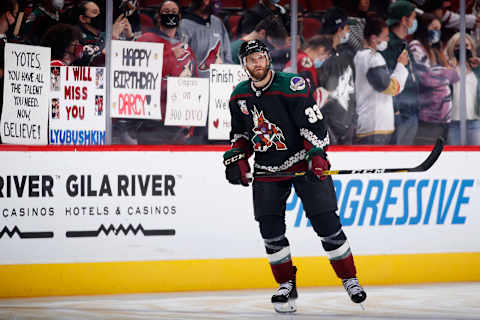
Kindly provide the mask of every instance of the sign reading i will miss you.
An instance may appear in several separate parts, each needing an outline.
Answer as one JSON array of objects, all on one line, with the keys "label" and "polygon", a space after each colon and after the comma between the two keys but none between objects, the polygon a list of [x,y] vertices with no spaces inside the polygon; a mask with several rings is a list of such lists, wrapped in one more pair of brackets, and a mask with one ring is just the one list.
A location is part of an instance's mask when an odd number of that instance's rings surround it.
[{"label": "sign reading i will miss you", "polygon": [[112,48],[111,89],[111,116],[118,118],[132,118],[155,119],[161,119],[160,97],[163,60],[163,44],[159,43],[147,43],[115,40],[112,43]]},{"label": "sign reading i will miss you", "polygon": [[50,144],[69,145],[105,145],[106,131],[104,100],[105,94],[105,68],[101,67],[86,67],[74,66],[66,67],[51,66],[51,94],[50,113],[50,136],[49,140]]},{"label": "sign reading i will miss you", "polygon": [[48,142],[48,101],[50,93],[50,62],[51,52],[49,48],[7,43],[5,46],[4,89],[3,104],[0,126],[0,132],[2,143],[33,145],[46,145]]}]

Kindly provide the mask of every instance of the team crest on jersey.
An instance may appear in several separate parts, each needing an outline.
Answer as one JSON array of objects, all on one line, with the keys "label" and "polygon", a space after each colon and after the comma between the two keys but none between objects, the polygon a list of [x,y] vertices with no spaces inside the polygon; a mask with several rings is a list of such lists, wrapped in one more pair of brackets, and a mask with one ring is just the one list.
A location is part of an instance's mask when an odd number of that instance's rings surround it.
[{"label": "team crest on jersey", "polygon": [[237,102],[242,113],[246,115],[250,114],[249,113],[246,102],[246,100],[238,100]]},{"label": "team crest on jersey", "polygon": [[276,125],[267,120],[264,115],[262,111],[258,112],[255,105],[254,108],[253,118],[254,124],[254,128],[252,129],[255,135],[253,136],[252,141],[254,144],[254,151],[265,152],[271,147],[275,146],[276,150],[287,150],[287,146],[284,142],[285,138],[281,129]]},{"label": "team crest on jersey", "polygon": [[313,64],[310,58],[308,57],[303,57],[301,61],[301,65],[305,68],[310,68],[314,65]]},{"label": "team crest on jersey", "polygon": [[303,78],[299,77],[293,77],[290,82],[290,89],[293,91],[299,91],[305,89],[305,81]]},{"label": "team crest on jersey", "polygon": [[203,61],[199,64],[199,70],[204,71],[209,70],[211,64],[219,64],[223,63],[223,61],[220,55],[221,52],[220,47],[221,43],[219,39],[214,46],[209,50],[206,56]]}]

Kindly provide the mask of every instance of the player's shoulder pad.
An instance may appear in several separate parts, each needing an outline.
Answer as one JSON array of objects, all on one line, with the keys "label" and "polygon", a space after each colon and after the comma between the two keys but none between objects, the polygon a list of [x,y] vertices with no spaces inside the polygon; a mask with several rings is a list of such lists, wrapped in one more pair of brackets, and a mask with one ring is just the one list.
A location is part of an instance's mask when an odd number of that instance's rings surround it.
[{"label": "player's shoulder pad", "polygon": [[238,84],[235,87],[231,95],[231,99],[234,98],[235,95],[244,94],[248,93],[249,84],[249,80],[246,80],[242,81]]},{"label": "player's shoulder pad", "polygon": [[282,91],[284,92],[293,94],[306,93],[308,92],[308,85],[305,79],[297,74],[281,72],[277,72],[278,80],[276,81]]}]

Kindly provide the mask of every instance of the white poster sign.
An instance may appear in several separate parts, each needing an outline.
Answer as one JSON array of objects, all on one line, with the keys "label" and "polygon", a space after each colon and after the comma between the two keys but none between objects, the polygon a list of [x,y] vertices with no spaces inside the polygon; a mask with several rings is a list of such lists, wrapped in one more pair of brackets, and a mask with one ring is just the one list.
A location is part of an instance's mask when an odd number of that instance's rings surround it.
[{"label": "white poster sign", "polygon": [[134,118],[161,119],[160,97],[163,60],[163,44],[159,43],[149,43],[112,40],[112,46],[111,91],[111,116],[119,118]]},{"label": "white poster sign", "polygon": [[229,109],[229,100],[235,86],[242,81],[249,79],[240,65],[216,64],[212,64],[210,68],[210,91],[209,108],[208,131],[208,139],[213,140],[228,140],[231,127],[231,119]]},{"label": "white poster sign", "polygon": [[49,117],[50,121],[49,138],[49,143],[62,145],[66,144],[71,145],[105,145],[105,110],[104,106],[105,88],[105,68],[101,67],[57,67],[51,66],[51,99]]},{"label": "white poster sign", "polygon": [[45,145],[48,143],[48,101],[50,93],[50,48],[23,45],[6,43],[5,50],[4,85],[3,106],[0,127],[0,131],[2,142],[12,144]]},{"label": "white poster sign", "polygon": [[209,80],[205,78],[171,77],[167,77],[167,99],[165,121],[165,126],[206,126],[208,107]]}]

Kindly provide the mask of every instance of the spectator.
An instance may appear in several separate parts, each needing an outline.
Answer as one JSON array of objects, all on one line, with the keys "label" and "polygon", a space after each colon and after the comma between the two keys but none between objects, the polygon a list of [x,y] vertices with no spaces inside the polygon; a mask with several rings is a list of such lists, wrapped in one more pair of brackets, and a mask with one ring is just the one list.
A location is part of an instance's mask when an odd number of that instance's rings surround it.
[{"label": "spectator", "polygon": [[33,10],[26,20],[24,24],[22,32],[23,38],[27,44],[35,45],[39,45],[42,37],[50,27],[59,23],[60,17],[60,12],[63,8],[63,0],[42,0],[40,5],[37,9]]},{"label": "spectator", "polygon": [[[480,79],[480,60],[477,56],[475,43],[469,35],[466,35],[465,43],[466,47],[466,93],[466,131],[467,129],[466,142],[467,145],[480,145]],[[452,120],[449,124],[448,143],[454,145],[458,145],[461,143],[460,134],[460,83],[458,82],[453,85],[453,101]],[[459,62],[460,48],[460,34],[456,32],[447,43],[446,50],[448,58],[451,64],[455,66],[458,73],[460,70]]]},{"label": "spectator", "polygon": [[[403,91],[398,95],[394,97],[395,125],[395,131],[392,137],[392,144],[405,145],[409,145],[413,144],[416,134],[418,125],[418,82],[415,75],[415,67],[411,53],[409,51],[409,63],[406,65],[409,70],[409,75]],[[388,18],[386,22],[390,29],[387,49],[381,52],[385,59],[389,70],[394,70],[400,56],[405,49],[409,50],[407,40],[407,36],[412,35],[416,32],[417,24],[415,6],[407,1],[399,0],[389,6]]]},{"label": "spectator", "polygon": [[[318,35],[310,39],[305,46],[304,50],[300,50],[297,55],[297,73],[301,75],[309,81],[311,86],[314,88],[318,87],[317,69],[319,69],[329,56],[332,50],[332,41],[331,37]],[[289,60],[284,70],[286,72],[290,72],[291,64]]]},{"label": "spectator", "polygon": [[[162,114],[162,119],[165,119],[166,104],[167,96],[167,77],[197,76],[196,60],[193,52],[188,44],[181,42],[181,36],[177,29],[180,19],[180,7],[177,1],[171,0],[163,0],[158,10],[156,17],[156,27],[140,37],[137,41],[142,41],[164,43],[164,48],[162,78],[161,106]],[[161,121],[153,120],[143,120],[137,130],[138,144],[189,144],[188,140],[193,136],[194,128],[190,128],[170,126],[164,126]]]},{"label": "spectator", "polygon": [[93,1],[82,1],[77,8],[77,25],[80,29],[82,33],[82,44],[95,44],[97,45],[101,43],[103,48],[105,38],[104,27],[104,23],[99,6]]},{"label": "spectator", "polygon": [[49,28],[42,39],[41,44],[43,46],[51,48],[51,66],[68,66],[73,64],[75,60],[81,58],[82,51],[82,47],[80,44],[81,34],[77,27],[61,23]]},{"label": "spectator", "polygon": [[360,144],[379,144],[384,145],[390,143],[391,136],[394,131],[394,120],[393,101],[392,97],[400,93],[403,89],[408,75],[408,71],[405,66],[408,62],[408,54],[405,49],[398,58],[393,72],[390,72],[383,57],[379,52],[385,50],[387,46],[389,32],[386,24],[384,20],[376,17],[367,18],[364,31],[365,37],[365,48],[357,52],[354,59],[356,79],[355,79],[358,120],[356,134],[355,143]]},{"label": "spectator", "polygon": [[[2,114],[3,100],[4,76],[4,59],[5,61],[4,52],[5,45],[8,40],[7,35],[14,26],[18,13],[19,8],[17,0],[3,0],[0,4],[0,119]],[[1,136],[0,138],[0,145],[1,143]]]},{"label": "spectator", "polygon": [[416,67],[417,76],[419,83],[419,91],[418,102],[420,107],[418,128],[414,143],[418,145],[428,145],[435,144],[436,139],[440,136],[447,138],[448,128],[452,106],[452,94],[450,86],[459,80],[456,70],[450,67],[446,57],[441,49],[441,25],[440,21],[436,16],[429,14],[425,14],[419,17],[418,29],[415,35],[415,39],[410,44],[410,50],[412,53]]},{"label": "spectator", "polygon": [[341,8],[331,7],[325,14],[322,20],[323,27],[322,28],[323,33],[331,37],[333,50],[332,54],[323,64],[317,73],[318,77],[318,86],[325,88],[328,92],[330,97],[322,109],[328,124],[332,141],[332,144],[352,144],[356,120],[355,101],[353,51],[348,43],[349,35],[349,27],[347,23],[347,16]]},{"label": "spectator", "polygon": [[254,30],[250,33],[236,40],[231,43],[232,55],[233,62],[237,64],[241,64],[238,55],[239,49],[242,43],[252,40],[260,40],[264,42],[272,43],[281,40],[285,41],[288,36],[288,34],[279,18],[275,16],[271,15],[263,19],[256,25]]},{"label": "spectator", "polygon": [[363,31],[365,27],[366,21],[367,16],[370,5],[370,0],[337,0],[332,2],[344,10],[348,16],[348,22],[350,29],[350,36],[348,42],[355,52],[363,48],[364,40],[364,36]]},{"label": "spectator", "polygon": [[239,23],[237,34],[242,35],[251,33],[255,27],[260,21],[268,16],[273,15],[278,16],[281,20],[286,30],[289,30],[290,17],[287,11],[284,7],[279,4],[280,0],[259,0],[257,4],[253,7],[245,11],[242,18]]},{"label": "spectator", "polygon": [[209,77],[209,73],[210,65],[216,63],[232,63],[231,50],[228,32],[222,21],[217,17],[212,14],[212,0],[193,0],[189,9],[187,9],[183,18],[180,22],[180,32],[184,38],[184,42],[188,44],[192,49],[198,62],[197,70],[199,77]]},{"label": "spectator", "polygon": [[[427,0],[421,8],[423,10],[427,13],[431,13],[435,15],[441,22],[442,26],[442,42],[446,43],[451,36],[460,29],[460,14],[450,10],[451,2],[446,0]],[[480,17],[478,17],[474,14],[465,14],[465,21],[466,29],[474,29],[480,27]]]},{"label": "spectator", "polygon": [[198,76],[197,71],[197,65],[196,58],[192,49],[187,43],[183,42],[182,36],[178,30],[179,22],[181,18],[180,13],[180,6],[176,0],[163,0],[155,17],[156,26],[136,40],[138,41],[164,43],[164,69],[162,73],[164,77],[169,76]]}]

